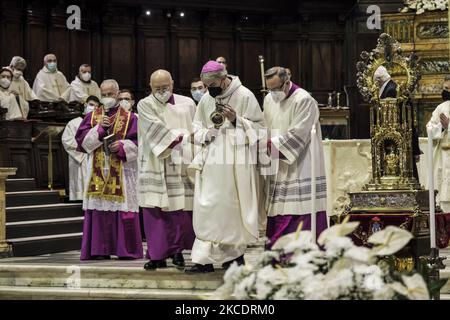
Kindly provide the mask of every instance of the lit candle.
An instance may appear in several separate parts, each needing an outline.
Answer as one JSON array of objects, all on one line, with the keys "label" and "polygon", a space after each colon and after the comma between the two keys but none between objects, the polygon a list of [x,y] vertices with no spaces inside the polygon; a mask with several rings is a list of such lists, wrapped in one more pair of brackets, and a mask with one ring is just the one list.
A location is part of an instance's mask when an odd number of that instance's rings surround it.
[{"label": "lit candle", "polygon": [[433,157],[433,149],[432,128],[427,125],[428,145],[428,177],[429,199],[429,217],[430,239],[430,243],[431,249],[436,248],[436,237],[435,216],[435,205],[434,184],[434,180]]},{"label": "lit candle", "polygon": [[315,160],[316,150],[316,129],[314,124],[311,131],[311,149],[310,147],[311,153],[311,224],[312,240],[315,244],[317,238],[316,231],[316,223],[317,225],[316,218],[316,172],[315,168],[316,164]]}]

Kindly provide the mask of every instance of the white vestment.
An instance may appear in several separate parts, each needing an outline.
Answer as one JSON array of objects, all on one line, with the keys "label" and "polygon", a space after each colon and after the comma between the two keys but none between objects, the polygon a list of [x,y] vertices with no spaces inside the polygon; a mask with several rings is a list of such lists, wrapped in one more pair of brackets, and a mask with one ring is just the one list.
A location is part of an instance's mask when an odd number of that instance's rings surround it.
[{"label": "white vestment", "polygon": [[427,125],[432,127],[432,139],[439,140],[435,149],[433,158],[434,170],[435,188],[439,191],[437,195],[436,201],[445,213],[450,213],[450,138],[448,132],[448,128],[444,130],[440,121],[440,115],[441,113],[450,119],[450,101],[446,101],[441,104],[433,111],[432,116]]},{"label": "white vestment", "polygon": [[[194,122],[195,136],[196,143],[204,143],[202,150],[195,157],[189,171],[195,174],[195,189],[193,219],[193,224],[196,237],[192,251],[192,261],[199,264],[222,263],[233,260],[244,254],[247,245],[256,242],[258,238],[258,199],[258,174],[256,164],[257,130],[264,128],[264,118],[259,105],[253,93],[242,85],[238,77],[232,77],[232,82],[224,93],[215,99],[206,93],[198,104]],[[227,119],[218,131],[214,131],[210,115],[216,110],[216,99],[219,103],[231,106],[236,112],[236,127]],[[217,137],[211,142],[205,144],[211,140],[211,134]]]},{"label": "white vestment", "polygon": [[[181,210],[192,211],[194,188],[186,173],[187,166],[192,160],[192,148],[190,142],[190,136],[193,132],[192,123],[196,107],[193,100],[184,96],[174,94],[175,105],[167,103],[163,104],[152,95],[141,100],[138,104],[139,119],[138,124],[138,141],[139,147],[138,170],[139,174],[138,183],[138,199],[140,207],[150,208],[158,207],[165,211],[172,211]],[[185,135],[184,139],[174,150],[168,148],[181,134]]]},{"label": "white vestment", "polygon": [[[319,111],[317,101],[306,91],[299,88],[289,97],[279,103],[275,103],[270,94],[265,97],[264,104],[264,114],[269,133],[272,146],[272,153],[279,151],[278,155],[272,156],[272,165],[270,171],[263,170],[262,174],[266,176],[265,190],[266,202],[266,208],[268,216],[287,215],[302,215],[311,213],[311,160],[316,163],[316,208],[318,212],[326,210],[326,184],[324,158],[321,130],[319,120]],[[315,146],[315,156],[311,158],[311,131],[314,124],[316,129]]]},{"label": "white vestment", "polygon": [[85,103],[87,98],[90,96],[95,96],[100,99],[101,95],[100,89],[97,83],[92,80],[88,83],[83,82],[77,77],[70,83],[70,90],[65,91],[64,99],[69,102],[76,101],[83,103]]},{"label": "white vestment", "polygon": [[14,91],[18,92],[21,97],[27,101],[37,100],[38,99],[36,95],[31,88],[28,83],[22,75],[18,79],[14,78],[13,79],[9,88],[9,91]]},{"label": "white vestment", "polygon": [[5,115],[5,120],[15,120],[27,118],[29,110],[29,106],[26,100],[25,100],[20,96],[16,96],[12,93],[9,92],[9,89],[6,90],[0,87],[0,106],[3,108],[8,109],[8,111]]},{"label": "white vestment", "polygon": [[68,83],[64,74],[59,71],[52,73],[44,66],[37,75],[33,85],[33,90],[38,98],[39,100],[47,102],[55,102],[61,99],[64,99],[64,96],[67,96],[67,92],[70,88]]},{"label": "white vestment", "polygon": [[62,136],[62,143],[69,156],[69,197],[71,201],[83,199],[84,184],[87,177],[87,154],[82,152],[77,151],[78,144],[75,138],[76,133],[83,119],[82,117],[78,117],[68,122]]}]

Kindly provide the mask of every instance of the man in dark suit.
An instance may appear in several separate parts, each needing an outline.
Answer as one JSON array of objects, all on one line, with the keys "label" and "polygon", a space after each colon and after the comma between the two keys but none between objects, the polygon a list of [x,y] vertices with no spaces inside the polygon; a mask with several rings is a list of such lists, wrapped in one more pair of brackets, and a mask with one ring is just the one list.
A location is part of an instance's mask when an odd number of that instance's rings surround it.
[{"label": "man in dark suit", "polygon": [[[374,81],[380,87],[379,94],[379,99],[392,98],[397,98],[397,84],[392,80],[390,75],[387,70],[383,65],[377,68],[374,74]],[[419,139],[417,131],[413,122],[412,127],[412,149],[414,158],[413,165],[413,173],[418,181],[418,174],[417,167],[416,163],[420,160],[420,156],[423,152],[419,149]],[[407,105],[412,111],[411,119],[414,119],[414,109],[411,100],[408,100]]]}]

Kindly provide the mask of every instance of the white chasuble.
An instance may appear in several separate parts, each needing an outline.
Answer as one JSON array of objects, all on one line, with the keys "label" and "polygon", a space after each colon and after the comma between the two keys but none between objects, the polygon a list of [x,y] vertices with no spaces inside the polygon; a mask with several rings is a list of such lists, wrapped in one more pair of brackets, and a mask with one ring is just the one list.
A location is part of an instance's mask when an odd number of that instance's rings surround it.
[{"label": "white chasuble", "polygon": [[[189,171],[195,178],[195,191],[193,217],[193,224],[196,237],[192,251],[192,261],[199,264],[220,263],[232,260],[244,254],[247,245],[256,242],[258,238],[259,194],[257,163],[257,154],[258,130],[264,129],[264,118],[259,105],[253,93],[242,85],[238,77],[229,77],[233,80],[224,93],[215,99],[207,93],[198,104],[194,122],[195,136],[196,143],[203,143],[203,148],[195,157]],[[215,130],[209,115],[216,110],[216,101],[222,104],[231,106],[236,112],[236,120],[235,125],[227,119],[220,129]]]},{"label": "white chasuble", "polygon": [[44,66],[37,75],[33,85],[33,90],[38,98],[40,100],[46,102],[56,102],[61,99],[65,99],[63,97],[67,95],[66,91],[70,89],[69,83],[68,83],[64,74],[59,71],[51,72]]},{"label": "white chasuble", "polygon": [[8,110],[5,116],[5,120],[15,120],[26,119],[28,115],[29,111],[29,106],[27,101],[20,96],[16,96],[12,93],[10,93],[9,89],[7,90],[0,88],[0,106]]},{"label": "white chasuble", "polygon": [[95,96],[100,99],[101,97],[101,92],[99,87],[97,83],[92,80],[87,83],[82,81],[77,77],[70,83],[70,89],[65,92],[63,97],[67,102],[71,102],[75,101],[85,103],[87,98],[90,96]]}]

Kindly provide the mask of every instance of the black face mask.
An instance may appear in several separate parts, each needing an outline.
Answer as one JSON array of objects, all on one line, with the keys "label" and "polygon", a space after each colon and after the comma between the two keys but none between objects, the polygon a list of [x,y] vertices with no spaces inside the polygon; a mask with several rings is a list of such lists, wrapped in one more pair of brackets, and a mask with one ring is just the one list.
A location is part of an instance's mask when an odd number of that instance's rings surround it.
[{"label": "black face mask", "polygon": [[443,101],[449,101],[450,99],[450,92],[446,90],[443,90],[442,93],[442,97]]},{"label": "black face mask", "polygon": [[214,98],[221,94],[222,92],[222,88],[220,87],[209,87],[208,90],[210,95]]},{"label": "black face mask", "polygon": [[221,94],[222,92],[223,91],[221,87],[222,81],[221,81],[220,85],[216,87],[214,86],[215,87],[211,86],[213,87],[208,87],[209,94],[214,98]]}]

